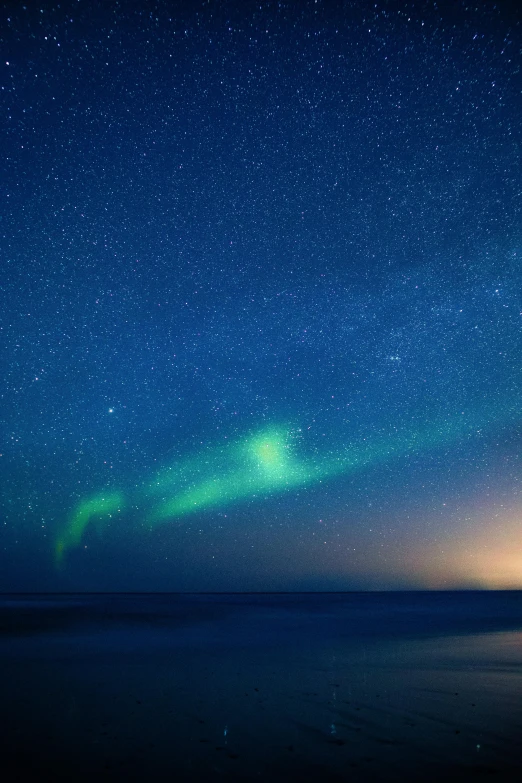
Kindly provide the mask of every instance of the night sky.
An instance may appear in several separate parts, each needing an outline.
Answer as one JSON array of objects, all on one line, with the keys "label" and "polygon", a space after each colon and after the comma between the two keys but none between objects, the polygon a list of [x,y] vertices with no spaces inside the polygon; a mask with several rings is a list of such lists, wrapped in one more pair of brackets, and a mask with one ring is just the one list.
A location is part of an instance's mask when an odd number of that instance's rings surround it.
[{"label": "night sky", "polygon": [[521,66],[522,16],[511,3],[215,0],[184,2],[26,1],[1,5],[1,377],[1,485],[0,590],[327,590],[522,586],[522,377]]}]

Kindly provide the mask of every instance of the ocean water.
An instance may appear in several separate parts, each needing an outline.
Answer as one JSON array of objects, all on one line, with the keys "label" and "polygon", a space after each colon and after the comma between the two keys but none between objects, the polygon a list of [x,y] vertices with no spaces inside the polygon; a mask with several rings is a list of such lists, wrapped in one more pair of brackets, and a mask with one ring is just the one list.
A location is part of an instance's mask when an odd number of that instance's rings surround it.
[{"label": "ocean water", "polygon": [[0,596],[0,703],[2,717],[0,775],[4,781],[163,780],[190,781],[433,781],[441,779],[513,781],[522,776],[522,592],[358,593],[334,594],[147,594]]}]

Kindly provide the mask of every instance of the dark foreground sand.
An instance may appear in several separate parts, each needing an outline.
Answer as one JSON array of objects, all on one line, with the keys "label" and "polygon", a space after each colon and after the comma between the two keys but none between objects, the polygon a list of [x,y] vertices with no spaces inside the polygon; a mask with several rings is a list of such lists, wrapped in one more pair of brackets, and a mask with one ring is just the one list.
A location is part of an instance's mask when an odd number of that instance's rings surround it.
[{"label": "dark foreground sand", "polygon": [[416,781],[463,780],[519,781],[522,777],[522,596],[518,593],[404,594],[309,596],[134,596],[4,597],[0,601],[0,695],[2,720],[0,774],[1,781],[167,780],[172,781]]}]

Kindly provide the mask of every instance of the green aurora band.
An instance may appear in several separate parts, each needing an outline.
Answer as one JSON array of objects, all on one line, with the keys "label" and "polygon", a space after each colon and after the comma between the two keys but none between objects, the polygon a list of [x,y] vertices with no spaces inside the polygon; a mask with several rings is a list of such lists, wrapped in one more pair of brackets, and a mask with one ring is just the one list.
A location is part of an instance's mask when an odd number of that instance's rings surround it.
[{"label": "green aurora band", "polygon": [[[344,475],[403,456],[434,448],[475,436],[483,430],[486,417],[478,413],[474,416],[462,415],[444,419],[421,430],[390,434],[354,445],[337,454],[328,453],[299,459],[293,454],[302,438],[301,431],[283,426],[272,426],[231,443],[203,451],[195,457],[190,457],[160,471],[145,488],[131,493],[130,502],[121,491],[107,490],[81,502],[55,544],[55,562],[61,566],[67,550],[80,545],[84,531],[92,521],[107,525],[125,506],[149,509],[146,518],[150,528],[204,510],[217,508],[263,495],[281,493],[296,487],[309,486],[340,475]],[[513,421],[515,410],[510,405],[501,416],[495,416],[495,425]]]},{"label": "green aurora band", "polygon": [[118,513],[122,508],[124,501],[123,494],[117,491],[113,491],[97,495],[79,504],[66,528],[55,544],[55,559],[57,565],[61,565],[67,549],[80,545],[84,531],[89,522],[103,517],[110,519],[114,513]]}]

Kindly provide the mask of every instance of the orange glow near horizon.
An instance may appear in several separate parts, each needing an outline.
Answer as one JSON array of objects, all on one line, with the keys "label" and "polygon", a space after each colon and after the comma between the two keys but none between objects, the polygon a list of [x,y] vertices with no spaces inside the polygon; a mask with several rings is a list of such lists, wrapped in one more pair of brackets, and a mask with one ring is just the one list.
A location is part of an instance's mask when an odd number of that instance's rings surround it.
[{"label": "orange glow near horizon", "polygon": [[[388,538],[384,546],[381,538],[371,541],[367,539],[347,556],[342,550],[333,556],[316,552],[315,566],[325,579],[335,573],[340,580],[347,576],[360,577],[365,589],[408,589],[431,590],[472,589],[497,590],[522,589],[522,507],[502,507],[491,505],[480,510],[468,509],[464,515],[462,507],[448,531],[441,531],[441,525],[434,524],[434,518],[429,516],[419,521],[414,534],[408,527]],[[426,534],[422,536],[422,522],[424,521]]]},{"label": "orange glow near horizon", "polygon": [[[416,543],[412,559],[412,576],[416,582],[432,589],[466,588],[485,589],[522,589],[522,509],[507,509],[500,514],[486,510],[476,518],[465,532],[455,524],[455,532],[420,547],[420,542]],[[403,562],[402,571],[406,570]]]}]

